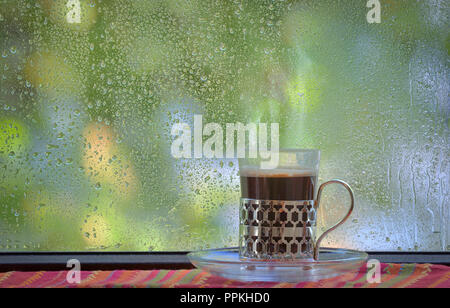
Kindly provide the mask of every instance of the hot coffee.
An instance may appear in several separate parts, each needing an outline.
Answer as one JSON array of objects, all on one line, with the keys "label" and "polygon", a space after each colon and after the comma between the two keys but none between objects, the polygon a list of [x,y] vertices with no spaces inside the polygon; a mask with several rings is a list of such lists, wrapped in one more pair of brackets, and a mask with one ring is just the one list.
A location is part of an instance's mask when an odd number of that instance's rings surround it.
[{"label": "hot coffee", "polygon": [[285,170],[281,169],[267,170],[260,170],[242,169],[240,174],[242,198],[269,200],[313,200],[317,181],[317,176],[313,170]]}]

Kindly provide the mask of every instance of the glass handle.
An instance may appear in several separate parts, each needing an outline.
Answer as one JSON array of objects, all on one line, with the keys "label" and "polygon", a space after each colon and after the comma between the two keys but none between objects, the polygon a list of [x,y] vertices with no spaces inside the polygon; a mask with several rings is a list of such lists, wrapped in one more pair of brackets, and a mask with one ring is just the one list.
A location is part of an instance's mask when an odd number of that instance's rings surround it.
[{"label": "glass handle", "polygon": [[331,232],[341,225],[349,218],[353,211],[354,207],[354,195],[352,190],[350,186],[345,182],[337,179],[334,179],[324,183],[319,187],[318,192],[316,204],[314,206],[317,211],[320,204],[321,195],[323,190],[327,185],[332,184],[340,184],[344,186],[350,194],[351,202],[349,210],[346,215],[342,220],[326,231],[319,237],[315,244],[314,249],[314,260],[318,262],[319,254],[319,250],[321,241]]}]

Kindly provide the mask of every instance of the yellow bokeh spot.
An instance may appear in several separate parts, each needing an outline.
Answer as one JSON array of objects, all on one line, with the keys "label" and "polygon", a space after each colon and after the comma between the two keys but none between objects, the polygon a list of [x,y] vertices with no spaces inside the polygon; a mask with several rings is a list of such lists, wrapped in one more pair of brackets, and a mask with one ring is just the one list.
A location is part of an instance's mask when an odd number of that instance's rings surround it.
[{"label": "yellow bokeh spot", "polygon": [[83,135],[85,142],[82,152],[82,161],[86,175],[90,177],[91,181],[98,183],[99,187],[103,186],[107,184],[113,185],[115,191],[122,196],[130,197],[136,192],[137,186],[137,180],[134,169],[129,160],[116,142],[117,138],[114,133],[111,127],[98,123],[91,123],[84,130]]},{"label": "yellow bokeh spot", "polygon": [[0,155],[13,155],[18,154],[25,151],[29,144],[30,136],[27,127],[20,121],[16,119],[10,119],[0,118]]},{"label": "yellow bokeh spot", "polygon": [[322,91],[321,92],[323,80],[320,76],[324,73],[316,66],[311,65],[311,66],[304,70],[300,69],[301,73],[299,73],[286,84],[285,92],[290,105],[296,112],[303,113],[307,113],[314,112],[320,103]]},{"label": "yellow bokeh spot", "polygon": [[59,57],[52,53],[44,53],[36,52],[28,59],[24,69],[24,73],[27,79],[34,87],[54,93],[59,93],[63,94],[68,91],[73,93],[79,91],[80,87],[80,79],[69,64]]},{"label": "yellow bokeh spot", "polygon": [[92,215],[87,217],[83,223],[81,229],[83,239],[89,246],[94,247],[107,246],[113,245],[114,240],[112,234],[112,229],[106,218],[101,215]]},{"label": "yellow bokeh spot", "polygon": [[52,204],[53,206],[56,202],[51,200],[50,196],[46,193],[32,191],[28,191],[25,198],[23,199],[22,208],[29,213],[30,216],[34,219],[43,218],[51,212]]}]

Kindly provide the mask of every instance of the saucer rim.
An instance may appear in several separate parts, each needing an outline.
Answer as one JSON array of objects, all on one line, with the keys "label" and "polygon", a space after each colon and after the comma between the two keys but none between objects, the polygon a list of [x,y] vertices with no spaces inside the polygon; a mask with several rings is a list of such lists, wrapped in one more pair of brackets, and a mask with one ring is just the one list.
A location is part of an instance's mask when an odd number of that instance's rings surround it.
[{"label": "saucer rim", "polygon": [[[321,266],[358,263],[361,263],[367,260],[369,256],[366,252],[351,249],[339,248],[333,248],[323,247],[319,249],[319,259],[317,262],[311,258],[305,259],[283,260],[269,260],[259,261],[254,259],[246,260],[227,261],[208,258],[204,258],[205,255],[209,253],[231,252],[237,253],[239,252],[237,247],[232,247],[228,248],[221,248],[202,250],[194,251],[187,254],[189,261],[196,267],[196,263],[209,264],[243,265],[264,266],[290,267],[295,266],[314,265]],[[332,253],[337,255],[350,254],[354,256],[339,259],[339,258],[328,260],[320,260],[320,253]]]}]

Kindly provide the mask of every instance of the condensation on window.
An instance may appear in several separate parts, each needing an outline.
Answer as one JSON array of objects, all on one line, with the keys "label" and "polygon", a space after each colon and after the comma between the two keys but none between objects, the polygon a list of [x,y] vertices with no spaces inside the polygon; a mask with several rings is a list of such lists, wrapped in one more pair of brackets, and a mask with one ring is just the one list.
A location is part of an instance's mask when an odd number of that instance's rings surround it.
[{"label": "condensation on window", "polygon": [[[51,0],[30,1],[2,0],[0,11],[0,251],[144,251],[187,250],[237,246],[239,186],[237,159],[176,159],[171,155],[172,127],[175,123],[193,123],[193,115],[203,115],[203,123],[280,123],[280,146],[295,148],[319,148],[322,153],[319,182],[338,177],[348,182],[355,190],[356,210],[350,221],[327,238],[324,245],[368,250],[421,251],[446,251],[450,249],[449,215],[449,134],[448,73],[449,45],[448,2],[443,0],[411,1],[381,1],[380,23],[368,23],[366,1],[220,1],[200,0],[186,1],[164,0],[149,1]],[[344,215],[347,198],[342,190],[327,188],[319,216],[319,232]]]}]

